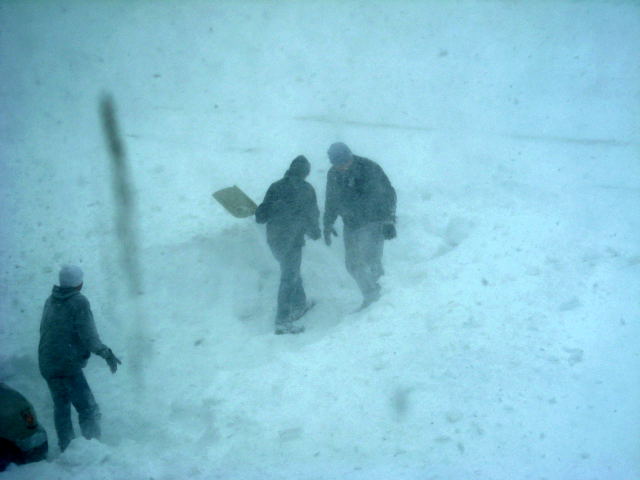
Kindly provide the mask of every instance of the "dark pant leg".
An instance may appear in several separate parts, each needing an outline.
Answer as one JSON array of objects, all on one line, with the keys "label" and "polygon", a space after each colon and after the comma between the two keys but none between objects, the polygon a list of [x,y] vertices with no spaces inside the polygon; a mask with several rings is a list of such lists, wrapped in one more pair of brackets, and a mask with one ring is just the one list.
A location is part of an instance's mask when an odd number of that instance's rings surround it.
[{"label": "dark pant leg", "polygon": [[54,422],[58,439],[59,447],[61,451],[65,450],[75,435],[73,429],[70,412],[70,398],[68,382],[67,381],[68,377],[58,377],[46,379],[48,384],[54,405]]},{"label": "dark pant leg", "polygon": [[80,428],[84,437],[88,439],[94,438],[99,439],[101,434],[100,423],[100,411],[92,392],[82,371],[69,378],[69,387],[70,399],[78,413]]},{"label": "dark pant leg", "polygon": [[382,260],[384,241],[382,233],[382,225],[378,223],[372,223],[355,230],[344,229],[345,263],[348,271],[354,279],[360,289],[365,300],[370,300],[379,296],[380,287],[378,281],[383,274]]},{"label": "dark pant leg", "polygon": [[294,246],[285,251],[273,252],[280,264],[281,272],[280,285],[278,295],[278,307],[276,319],[276,323],[285,323],[289,321],[293,313],[300,309],[304,308],[306,301],[306,295],[304,290],[300,273],[302,250],[302,246]]},{"label": "dark pant leg", "polygon": [[290,301],[292,312],[298,312],[306,307],[307,301],[306,293],[305,292],[301,275],[301,268],[302,246],[300,246],[296,248],[296,252],[293,257],[292,261],[294,264],[293,269],[295,272],[295,279],[293,283],[294,287],[293,287]]},{"label": "dark pant leg", "polygon": [[382,265],[382,261],[384,246],[384,238],[381,223],[374,223],[367,227],[364,243],[364,255],[367,260],[369,272],[368,272],[373,282],[379,290],[377,283],[380,277],[385,273]]}]

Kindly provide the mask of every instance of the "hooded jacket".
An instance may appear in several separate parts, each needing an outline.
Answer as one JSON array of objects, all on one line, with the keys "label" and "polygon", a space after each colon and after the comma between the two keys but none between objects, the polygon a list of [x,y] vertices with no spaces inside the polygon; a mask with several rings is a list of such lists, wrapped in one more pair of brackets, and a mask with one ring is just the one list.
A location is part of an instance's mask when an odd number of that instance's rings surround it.
[{"label": "hooded jacket", "polygon": [[74,375],[86,366],[89,356],[93,353],[103,356],[108,349],[100,340],[95,324],[89,302],[85,296],[76,288],[64,288],[55,285],[50,296],[45,303],[40,326],[40,340],[38,350],[40,371],[43,377],[48,378]]},{"label": "hooded jacket", "polygon": [[267,223],[267,242],[274,252],[285,253],[292,248],[303,246],[305,233],[312,238],[319,238],[320,234],[319,221],[319,211],[315,191],[299,172],[290,168],[282,179],[275,182],[270,186],[261,205],[257,208],[255,215],[257,223]]},{"label": "hooded jacket", "polygon": [[373,222],[395,222],[396,193],[383,169],[376,163],[366,158],[353,155],[352,165],[346,170],[341,170],[335,167],[330,168],[327,178],[325,209],[323,222],[325,228],[332,226],[338,215],[342,216],[345,229],[354,230]]}]

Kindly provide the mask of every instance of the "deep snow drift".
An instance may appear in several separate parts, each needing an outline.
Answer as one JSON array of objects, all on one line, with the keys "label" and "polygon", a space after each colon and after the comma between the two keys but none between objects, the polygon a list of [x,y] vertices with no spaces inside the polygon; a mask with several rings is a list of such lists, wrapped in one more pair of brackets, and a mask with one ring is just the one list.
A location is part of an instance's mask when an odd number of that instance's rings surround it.
[{"label": "deep snow drift", "polygon": [[[640,479],[640,304],[639,131],[640,98],[640,7],[634,2],[432,2],[193,2],[5,2],[0,6],[1,136],[0,378],[30,398],[53,442],[49,461],[9,470],[2,478],[253,479]],[[365,313],[347,315],[359,302],[357,288],[344,269],[342,246],[308,242],[302,259],[306,292],[319,302],[306,319],[304,335],[278,338],[272,332],[278,274],[260,226],[230,217],[210,198],[213,190],[237,183],[257,201],[297,154],[307,154],[322,209],[328,145],[337,139],[382,164],[398,192],[398,238],[386,244],[382,300]],[[42,305],[64,262],[80,263],[102,340],[124,360],[123,370],[112,376],[100,358],[92,358],[85,372],[103,412],[103,443],[78,438],[62,456],[56,449],[50,396],[37,368],[38,326]],[[129,296],[116,238],[111,177],[97,112],[98,95],[106,89],[115,97],[136,193],[143,294]],[[133,372],[132,358],[139,358],[143,367]]]}]

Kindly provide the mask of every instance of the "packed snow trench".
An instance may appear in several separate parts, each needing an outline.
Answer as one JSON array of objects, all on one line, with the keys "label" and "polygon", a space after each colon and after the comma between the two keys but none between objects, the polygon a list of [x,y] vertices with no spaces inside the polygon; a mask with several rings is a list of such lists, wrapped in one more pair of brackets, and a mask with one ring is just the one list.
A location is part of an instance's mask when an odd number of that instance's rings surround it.
[{"label": "packed snow trench", "polygon": [[[48,460],[4,471],[2,479],[185,479],[627,480],[640,478],[640,122],[640,5],[635,1],[535,2],[483,1],[439,2],[361,2],[191,1],[178,2],[4,2],[0,5],[1,141],[0,182],[0,380],[23,393],[34,406],[51,442]],[[329,144],[339,140],[383,167],[398,193],[398,238],[385,243],[382,299],[363,312],[351,315],[361,298],[346,270],[341,236],[330,246],[308,240],[303,252],[302,274],[306,291],[318,304],[303,319],[306,331],[296,336],[273,335],[279,269],[266,243],[264,226],[228,215],[210,196],[217,189],[237,184],[258,203],[296,155],[305,154],[313,166],[309,178],[323,211]],[[102,441],[75,439],[63,454],[57,448],[51,397],[36,363],[42,307],[63,263],[80,264],[100,336],[124,363],[114,376],[95,355],[84,370],[102,411]],[[126,151],[141,288],[133,295],[121,259],[112,174],[98,115],[99,97],[106,92],[113,97]]]}]

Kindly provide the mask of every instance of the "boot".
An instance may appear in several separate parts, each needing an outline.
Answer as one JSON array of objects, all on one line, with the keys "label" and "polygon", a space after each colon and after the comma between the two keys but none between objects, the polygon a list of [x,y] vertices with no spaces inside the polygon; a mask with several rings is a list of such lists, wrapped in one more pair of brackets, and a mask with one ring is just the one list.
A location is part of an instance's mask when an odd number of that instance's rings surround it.
[{"label": "boot", "polygon": [[294,322],[301,319],[308,311],[314,307],[316,302],[313,300],[305,302],[305,305],[291,312],[289,319],[290,322]]},{"label": "boot", "polygon": [[289,334],[298,334],[304,332],[305,329],[304,326],[294,325],[290,323],[280,324],[276,326],[275,333],[276,335]]},{"label": "boot", "polygon": [[370,305],[375,302],[379,300],[381,296],[380,289],[378,288],[369,293],[365,295],[364,296],[361,306],[355,311],[360,311],[365,309]]}]

